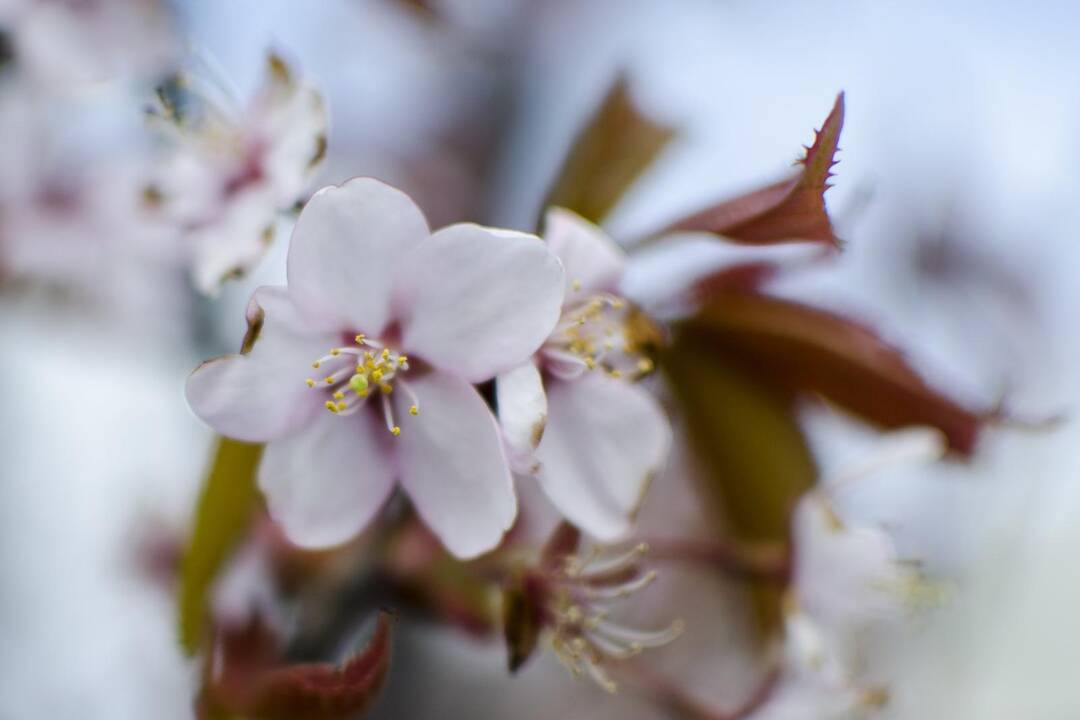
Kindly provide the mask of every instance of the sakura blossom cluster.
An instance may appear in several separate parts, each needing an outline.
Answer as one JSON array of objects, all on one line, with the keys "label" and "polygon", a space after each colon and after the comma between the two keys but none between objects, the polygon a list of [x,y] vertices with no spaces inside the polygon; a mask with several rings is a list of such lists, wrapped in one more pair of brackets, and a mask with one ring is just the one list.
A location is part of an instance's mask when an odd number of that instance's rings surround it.
[{"label": "sakura blossom cluster", "polygon": [[[272,512],[293,541],[306,546],[334,545],[352,538],[372,521],[396,487],[405,492],[430,528],[459,557],[473,557],[497,547],[518,510],[511,471],[534,475],[563,514],[597,537],[610,541],[626,534],[649,477],[663,462],[671,431],[655,399],[615,366],[643,367],[624,322],[626,301],[608,292],[617,284],[623,258],[598,229],[566,213],[552,213],[544,239],[524,233],[459,223],[432,233],[422,213],[406,195],[374,179],[359,178],[317,192],[301,212],[289,247],[287,287],[263,287],[255,292],[247,315],[252,335],[248,352],[204,363],[189,379],[187,394],[193,409],[219,432],[240,440],[268,443],[258,476]],[[495,411],[474,386],[495,379]]]}]

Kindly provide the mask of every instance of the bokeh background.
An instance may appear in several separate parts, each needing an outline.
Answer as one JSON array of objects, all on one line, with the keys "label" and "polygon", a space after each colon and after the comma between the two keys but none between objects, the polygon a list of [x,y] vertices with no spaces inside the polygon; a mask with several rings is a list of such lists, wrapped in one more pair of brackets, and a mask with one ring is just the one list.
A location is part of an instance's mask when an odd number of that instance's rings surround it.
[{"label": "bokeh background", "polygon": [[[1080,621],[1078,429],[1072,418],[1079,401],[1080,147],[1080,15],[1070,2],[836,2],[446,0],[424,4],[366,1],[177,0],[169,8],[180,46],[212,58],[243,97],[256,86],[267,48],[276,49],[324,91],[330,112],[330,154],[319,175],[324,184],[363,174],[382,178],[413,193],[435,226],[464,218],[529,229],[569,142],[618,72],[625,72],[643,109],[682,133],[616,208],[605,227],[628,240],[701,205],[779,177],[842,89],[848,104],[835,187],[825,196],[846,250],[837,263],[785,280],[778,291],[859,317],[903,348],[934,385],[975,406],[1005,398],[1019,423],[987,432],[973,461],[883,474],[844,495],[850,516],[890,527],[901,549],[953,583],[950,601],[927,618],[925,631],[891,646],[901,674],[887,717],[1070,718],[1080,707]],[[202,357],[233,349],[252,287],[283,279],[284,241],[254,273],[211,300],[197,299],[183,274],[164,262],[91,252],[76,275],[6,282],[0,301],[0,718],[187,718],[197,670],[176,650],[172,599],[153,552],[185,532],[212,436],[183,401],[183,379]],[[578,705],[578,717],[601,717],[593,688],[575,688],[550,658],[536,660],[514,684],[505,680],[503,649],[470,643],[448,631],[410,629],[399,638],[391,681],[377,717],[507,717],[561,696]],[[85,168],[102,162],[141,123],[140,105],[100,87],[76,99],[97,109],[69,114],[64,140]],[[821,409],[806,418],[823,469],[840,467],[872,442],[869,429]],[[685,669],[695,683],[714,684],[720,698],[744,680],[722,615],[706,635],[718,644],[716,667]],[[47,228],[37,243],[46,267],[53,252]]]}]

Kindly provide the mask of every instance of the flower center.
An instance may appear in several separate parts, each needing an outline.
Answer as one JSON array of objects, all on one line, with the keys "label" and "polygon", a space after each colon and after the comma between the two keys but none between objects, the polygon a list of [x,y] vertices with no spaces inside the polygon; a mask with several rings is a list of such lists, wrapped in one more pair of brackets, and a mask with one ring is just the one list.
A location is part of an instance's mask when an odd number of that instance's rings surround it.
[{"label": "flower center", "polygon": [[328,399],[323,403],[328,412],[340,416],[348,416],[358,411],[373,393],[380,396],[384,418],[388,431],[395,436],[400,435],[401,429],[395,422],[390,396],[398,386],[411,400],[409,411],[412,416],[419,415],[419,402],[415,394],[402,376],[409,368],[409,361],[405,355],[359,333],[355,338],[355,346],[331,348],[328,354],[313,362],[311,367],[326,373],[321,379],[306,378],[307,387],[328,394]]},{"label": "flower center", "polygon": [[603,293],[585,299],[564,309],[559,323],[541,351],[549,370],[562,377],[575,377],[585,371],[599,369],[615,379],[625,376],[636,378],[653,371],[653,363],[632,342],[627,322],[628,312],[626,300],[614,295]]}]

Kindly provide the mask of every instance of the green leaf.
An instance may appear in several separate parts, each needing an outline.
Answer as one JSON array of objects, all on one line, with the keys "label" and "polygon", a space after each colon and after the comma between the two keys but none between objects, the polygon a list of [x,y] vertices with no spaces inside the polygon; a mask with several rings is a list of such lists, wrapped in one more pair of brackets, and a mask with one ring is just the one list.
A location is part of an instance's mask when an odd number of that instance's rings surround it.
[{"label": "green leaf", "polygon": [[178,612],[180,643],[188,655],[197,652],[207,634],[207,596],[214,580],[227,559],[246,534],[259,503],[259,495],[255,481],[255,473],[263,447],[222,438],[218,442],[196,509],[191,536],[182,559],[179,592]]},{"label": "green leaf", "polygon": [[[677,330],[670,345],[659,360],[676,400],[687,436],[700,466],[704,480],[703,495],[720,516],[726,517],[738,539],[756,546],[777,546],[786,543],[791,511],[798,497],[814,484],[817,470],[793,411],[793,396],[762,381],[752,370],[723,355],[686,332]],[[763,630],[775,629],[780,619],[780,589],[773,584],[759,584],[754,588],[759,624]]]},{"label": "green leaf", "polygon": [[824,193],[828,189],[844,119],[844,96],[842,92],[837,97],[831,112],[802,157],[796,162],[802,169],[792,177],[719,203],[672,224],[656,236],[678,231],[697,231],[714,233],[736,243],[758,245],[797,241],[819,242],[838,247],[840,242],[834,233],[824,201]]},{"label": "green leaf", "polygon": [[626,76],[619,76],[597,111],[576,138],[544,206],[563,206],[598,224],[615,205],[629,187],[675,136],[674,129],[651,120],[640,111],[631,93]]}]

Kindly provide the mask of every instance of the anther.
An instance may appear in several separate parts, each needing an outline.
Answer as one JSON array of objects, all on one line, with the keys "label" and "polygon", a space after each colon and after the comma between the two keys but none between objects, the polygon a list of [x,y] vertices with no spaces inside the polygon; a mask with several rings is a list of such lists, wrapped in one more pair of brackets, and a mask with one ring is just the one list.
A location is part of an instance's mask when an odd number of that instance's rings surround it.
[{"label": "anther", "polygon": [[410,406],[409,411],[412,416],[416,416],[419,414],[419,410],[417,406],[417,405],[414,404]]},{"label": "anther", "polygon": [[316,386],[316,382],[313,378],[309,378],[305,380],[306,385],[310,388]]}]

